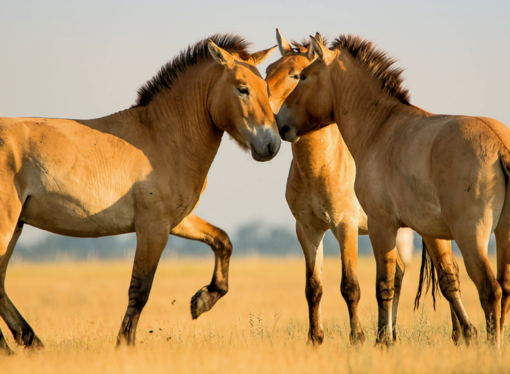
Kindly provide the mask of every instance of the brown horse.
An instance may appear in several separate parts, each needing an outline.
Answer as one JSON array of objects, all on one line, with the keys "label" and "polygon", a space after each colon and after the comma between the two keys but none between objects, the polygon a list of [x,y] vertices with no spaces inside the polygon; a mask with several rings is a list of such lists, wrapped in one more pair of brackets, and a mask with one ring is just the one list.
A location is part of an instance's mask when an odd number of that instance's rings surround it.
[{"label": "brown horse", "polygon": [[[357,275],[357,235],[364,235],[368,234],[366,213],[362,210],[354,192],[355,170],[354,161],[339,131],[337,126],[328,126],[300,137],[300,141],[292,144],[293,159],[290,169],[286,192],[287,202],[296,220],[296,232],[304,253],[306,262],[306,294],[309,307],[309,341],[315,344],[321,344],[324,335],[320,313],[320,305],[322,293],[322,239],[327,230],[331,230],[340,245],[341,255],[343,265],[342,270],[341,292],[347,304],[349,311],[351,330],[350,337],[352,342],[364,341],[364,335],[360,325],[357,308],[360,297],[360,290]],[[279,49],[283,57],[267,67],[266,78],[271,94],[269,102],[276,113],[285,99],[298,83],[301,71],[316,59],[316,55],[309,42],[300,43],[293,41],[290,45],[277,29],[276,34]],[[395,293],[392,310],[393,338],[396,341],[396,326],[398,304],[404,272],[404,265],[399,257],[402,248],[412,248],[412,230],[405,229],[410,231],[411,237],[400,230],[398,236],[397,266],[395,274]],[[452,308],[453,337],[456,342],[460,337],[460,326]],[[441,243],[446,251],[445,255],[458,267],[453,257],[448,243]],[[318,32],[315,37],[324,45],[326,44]],[[429,246],[438,246],[433,241]]]},{"label": "brown horse", "polygon": [[[384,341],[392,327],[391,312],[394,293],[393,280],[396,259],[395,238],[398,227],[411,227],[425,238],[455,239],[463,255],[468,273],[477,287],[486,319],[488,339],[499,347],[501,332],[510,301],[510,203],[507,197],[509,186],[507,182],[510,171],[510,130],[493,119],[477,117],[434,115],[409,104],[409,93],[401,87],[401,70],[393,68],[393,60],[374,48],[371,43],[358,37],[340,36],[329,51],[312,37],[312,44],[319,58],[301,72],[300,82],[284,103],[278,115],[280,132],[286,140],[297,141],[299,136],[332,123],[336,123],[356,163],[357,171],[355,190],[361,204],[369,218],[369,235],[373,246],[377,264],[377,296],[379,307],[378,341]],[[476,332],[468,319],[455,287],[446,287],[441,291],[452,304],[463,328],[464,335],[467,339]],[[492,232],[496,234],[498,257],[498,277],[493,276],[486,254],[489,238]],[[453,265],[442,257],[442,252],[436,248],[428,247],[445,278],[453,278]]]},{"label": "brown horse", "polygon": [[[246,51],[248,43],[236,35],[216,35],[190,47],[162,68],[157,75],[139,90],[137,103],[129,109],[106,117],[92,120],[78,120],[35,118],[4,118],[0,120],[0,132],[2,191],[0,201],[2,208],[0,246],[0,313],[19,344],[31,347],[42,347],[42,343],[6,295],[4,285],[7,264],[24,225],[28,224],[57,234],[81,237],[95,237],[133,232],[137,234],[137,244],[129,293],[129,303],[116,343],[134,344],[137,324],[142,310],[148,299],[157,265],[170,234],[202,241],[210,245],[215,253],[215,268],[211,284],[198,291],[190,303],[193,319],[208,310],[227,292],[229,259],[232,249],[228,236],[222,231],[191,214],[198,202],[211,164],[216,154],[224,132],[228,133],[258,161],[270,160],[278,153],[280,143],[275,120],[269,103],[267,85],[254,66],[263,60],[273,49],[250,54]],[[0,334],[0,347],[6,352],[10,352],[4,338]]]}]

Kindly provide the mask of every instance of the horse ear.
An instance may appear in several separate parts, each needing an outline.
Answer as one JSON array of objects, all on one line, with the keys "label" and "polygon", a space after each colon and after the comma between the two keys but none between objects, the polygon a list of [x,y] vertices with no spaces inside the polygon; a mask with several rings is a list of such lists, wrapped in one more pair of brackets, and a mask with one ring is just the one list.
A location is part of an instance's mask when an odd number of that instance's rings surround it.
[{"label": "horse ear", "polygon": [[324,43],[325,45],[324,40],[322,36],[319,32],[316,32],[315,37],[315,39],[319,42],[324,45]]},{"label": "horse ear", "polygon": [[313,49],[320,59],[324,61],[328,65],[333,59],[335,55],[333,52],[328,49],[314,37],[310,35],[311,41],[311,48],[309,49]]},{"label": "horse ear", "polygon": [[223,65],[229,69],[232,69],[235,65],[235,61],[233,56],[228,52],[219,47],[211,40],[209,40],[208,43],[208,48],[209,52],[215,61],[220,64]]},{"label": "horse ear", "polygon": [[308,49],[306,51],[306,57],[307,57],[309,61],[313,61],[317,56],[317,55],[312,44],[311,43],[308,47]]},{"label": "horse ear", "polygon": [[278,46],[282,57],[288,54],[293,52],[293,50],[289,43],[287,41],[281,34],[277,28],[276,31],[276,37]]},{"label": "horse ear", "polygon": [[250,57],[253,62],[255,66],[263,62],[268,56],[272,54],[272,53],[276,48],[278,46],[275,46],[268,49],[253,53]]}]

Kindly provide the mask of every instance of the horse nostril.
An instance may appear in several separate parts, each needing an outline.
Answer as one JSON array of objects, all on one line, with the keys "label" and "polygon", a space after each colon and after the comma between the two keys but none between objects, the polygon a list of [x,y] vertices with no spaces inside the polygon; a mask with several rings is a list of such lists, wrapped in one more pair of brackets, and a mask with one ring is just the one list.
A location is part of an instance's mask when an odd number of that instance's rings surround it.
[{"label": "horse nostril", "polygon": [[270,156],[273,152],[271,148],[272,143],[270,143],[272,142],[268,143],[267,148],[268,153]]},{"label": "horse nostril", "polygon": [[281,137],[283,137],[285,133],[289,131],[290,130],[289,126],[285,126],[281,128],[279,132]]}]

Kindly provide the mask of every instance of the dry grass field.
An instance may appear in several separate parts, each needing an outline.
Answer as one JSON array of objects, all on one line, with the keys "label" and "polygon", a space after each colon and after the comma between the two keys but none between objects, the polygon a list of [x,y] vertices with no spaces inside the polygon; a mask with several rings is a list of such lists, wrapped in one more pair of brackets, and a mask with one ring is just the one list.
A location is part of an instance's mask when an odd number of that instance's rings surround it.
[{"label": "dry grass field", "polygon": [[419,258],[406,273],[399,317],[399,342],[390,349],[374,348],[377,304],[375,298],[375,261],[367,256],[359,261],[359,276],[362,290],[361,319],[368,340],[361,348],[349,345],[347,309],[339,291],[341,264],[337,258],[325,258],[323,307],[325,343],[318,349],[307,345],[307,308],[304,293],[304,262],[301,258],[281,259],[233,259],[231,265],[230,292],[212,310],[193,322],[190,317],[189,301],[193,293],[209,281],[213,265],[212,259],[166,260],[160,264],[149,301],[139,322],[136,348],[114,349],[114,343],[126,305],[131,266],[129,262],[40,264],[12,264],[7,276],[7,289],[14,303],[31,324],[46,346],[42,353],[32,353],[16,347],[4,323],[0,324],[17,356],[0,358],[0,373],[223,373],[424,373],[501,373],[510,371],[507,357],[510,352],[509,335],[505,333],[503,350],[499,353],[485,344],[483,315],[475,288],[467,276],[461,260],[463,300],[468,312],[479,331],[478,339],[473,346],[455,346],[450,340],[449,307],[444,299],[439,299],[437,311],[433,312],[430,294],[420,311],[413,312],[413,302],[418,280]]}]

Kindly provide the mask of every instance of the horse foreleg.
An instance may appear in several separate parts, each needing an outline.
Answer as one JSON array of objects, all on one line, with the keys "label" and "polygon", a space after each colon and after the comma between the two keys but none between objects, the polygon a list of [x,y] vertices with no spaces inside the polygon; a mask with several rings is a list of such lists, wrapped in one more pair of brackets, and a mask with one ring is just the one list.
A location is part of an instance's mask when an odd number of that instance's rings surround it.
[{"label": "horse foreleg", "polygon": [[322,344],[324,337],[324,332],[322,327],[321,312],[322,284],[323,258],[323,248],[322,239],[327,229],[322,229],[308,225],[305,229],[301,223],[297,220],[296,227],[297,236],[302,248],[305,257],[306,269],[306,283],[305,292],[309,309],[309,327],[308,342],[317,345]]},{"label": "horse foreleg", "polygon": [[[18,344],[28,348],[42,349],[44,346],[33,330],[13,304],[6,293],[5,288],[5,279],[7,267],[9,261],[22,230],[22,224],[17,224],[9,242],[6,246],[6,250],[4,254],[0,256],[0,315],[5,321],[13,335],[15,340]],[[6,346],[5,340],[4,343],[0,343],[0,347]]]},{"label": "horse foreleg", "polygon": [[199,241],[209,245],[214,253],[215,259],[215,265],[212,279],[209,285],[203,287],[192,297],[190,305],[191,313],[193,319],[197,319],[201,314],[210,310],[216,303],[216,302],[228,292],[228,282],[229,262],[233,248],[228,235],[222,230],[212,225],[206,221],[192,214],[190,214],[177,226],[172,230],[171,234],[187,239]]},{"label": "horse foreleg", "polygon": [[373,248],[377,266],[376,283],[376,296],[378,304],[378,328],[376,344],[381,344],[392,345],[392,340],[391,335],[393,330],[392,323],[392,308],[394,296],[397,255],[396,242],[397,228],[389,225],[384,225],[369,216],[369,235]]},{"label": "horse foreleg", "polygon": [[358,307],[361,294],[357,273],[358,245],[358,226],[357,222],[353,224],[343,222],[332,230],[340,246],[342,263],[342,268],[341,293],[347,305],[349,313],[351,333],[350,334],[350,339],[353,344],[365,342],[365,337],[359,320]]},{"label": "horse foreleg", "polygon": [[128,307],[117,338],[117,346],[124,344],[130,345],[134,345],[136,334],[136,329],[141,312],[148,300],[154,277],[160,258],[168,240],[169,232],[166,227],[158,227],[156,228],[146,227],[136,229],[137,243],[131,280],[128,294],[129,299]]}]

